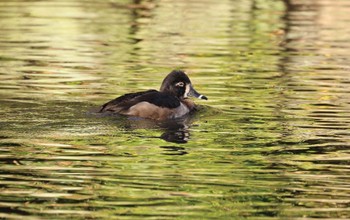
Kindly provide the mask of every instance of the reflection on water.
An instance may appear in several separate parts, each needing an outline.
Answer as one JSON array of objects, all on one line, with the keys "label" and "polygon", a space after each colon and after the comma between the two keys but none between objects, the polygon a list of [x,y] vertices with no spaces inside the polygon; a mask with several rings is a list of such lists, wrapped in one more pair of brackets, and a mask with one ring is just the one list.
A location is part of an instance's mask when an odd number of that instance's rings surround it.
[{"label": "reflection on water", "polygon": [[175,119],[174,120],[158,121],[136,117],[130,117],[119,115],[115,113],[103,113],[105,114],[98,113],[94,113],[95,116],[102,117],[108,117],[112,120],[114,125],[127,131],[137,131],[141,129],[145,130],[149,130],[158,129],[163,133],[159,136],[155,136],[143,137],[146,138],[160,138],[168,142],[179,143],[187,143],[190,134],[189,132],[189,128],[192,124],[191,119],[194,117],[191,115],[187,115],[181,118]]},{"label": "reflection on water", "polygon": [[126,116],[111,112],[107,112],[101,113],[99,111],[100,108],[94,108],[88,111],[88,115],[95,117],[102,118],[107,117],[114,125],[120,129],[124,129],[127,131],[136,131],[141,129],[146,130],[152,130],[156,129],[161,131],[163,133],[159,136],[154,137],[150,136],[146,138],[160,138],[168,142],[179,143],[186,143],[189,139],[190,134],[189,129],[193,124],[195,119],[195,114],[200,112],[204,112],[208,115],[209,114],[217,114],[218,111],[202,106],[196,106],[197,110],[196,112],[184,116],[180,118],[168,120],[161,121],[131,116]]},{"label": "reflection on water", "polygon": [[[178,219],[233,219],[248,218],[275,219],[304,218],[349,219],[349,188],[350,131],[349,70],[350,32],[348,26],[350,4],[345,0],[319,0],[315,1],[297,0],[179,1],[153,0],[114,1],[0,1],[0,33],[0,152],[0,218],[34,218]],[[202,108],[195,115],[178,121],[162,122],[115,116],[99,116],[89,113],[90,109],[122,94],[159,87],[164,75],[174,68],[186,69],[198,89],[208,96],[208,101],[195,100]]]}]

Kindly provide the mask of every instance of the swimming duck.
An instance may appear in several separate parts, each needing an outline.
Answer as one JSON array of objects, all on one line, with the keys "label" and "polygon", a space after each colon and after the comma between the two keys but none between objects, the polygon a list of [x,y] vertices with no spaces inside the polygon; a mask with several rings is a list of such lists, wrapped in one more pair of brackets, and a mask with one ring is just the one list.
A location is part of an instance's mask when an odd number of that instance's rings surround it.
[{"label": "swimming duck", "polygon": [[150,90],[133,93],[128,93],[106,103],[100,108],[99,112],[111,112],[129,116],[133,116],[158,120],[162,120],[179,118],[187,114],[196,110],[194,102],[188,99],[189,96],[207,100],[207,97],[200,94],[194,89],[188,76],[182,70],[174,70],[168,74],[163,81],[159,91],[155,90]]}]

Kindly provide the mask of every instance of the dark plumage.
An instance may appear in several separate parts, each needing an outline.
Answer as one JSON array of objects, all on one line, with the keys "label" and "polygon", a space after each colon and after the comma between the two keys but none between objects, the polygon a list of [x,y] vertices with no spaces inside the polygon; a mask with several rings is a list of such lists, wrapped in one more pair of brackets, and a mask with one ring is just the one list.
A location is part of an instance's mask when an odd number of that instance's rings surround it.
[{"label": "dark plumage", "polygon": [[195,104],[191,101],[187,99],[188,96],[192,96],[203,99],[207,99],[206,97],[201,95],[193,89],[191,82],[187,75],[183,71],[175,70],[166,76],[161,85],[160,91],[154,90],[150,90],[139,92],[126,94],[108,102],[101,107],[99,112],[113,112],[121,114],[148,118],[158,120],[162,120],[180,117],[194,110],[195,110]]}]

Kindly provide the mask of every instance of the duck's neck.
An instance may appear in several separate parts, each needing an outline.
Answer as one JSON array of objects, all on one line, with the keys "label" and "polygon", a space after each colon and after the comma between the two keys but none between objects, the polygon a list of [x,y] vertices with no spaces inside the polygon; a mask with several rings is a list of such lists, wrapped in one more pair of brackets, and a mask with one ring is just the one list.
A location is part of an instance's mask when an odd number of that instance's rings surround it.
[{"label": "duck's neck", "polygon": [[190,111],[194,111],[197,110],[195,103],[191,100],[189,99],[181,99],[181,102],[187,106]]}]

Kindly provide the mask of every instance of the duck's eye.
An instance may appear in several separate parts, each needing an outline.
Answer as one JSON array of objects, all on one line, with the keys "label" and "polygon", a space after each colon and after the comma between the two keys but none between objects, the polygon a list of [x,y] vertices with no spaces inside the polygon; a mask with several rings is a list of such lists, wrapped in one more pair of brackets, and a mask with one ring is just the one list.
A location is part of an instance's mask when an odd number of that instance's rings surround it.
[{"label": "duck's eye", "polygon": [[185,83],[184,85],[184,82],[179,82],[175,84],[177,87],[184,87]]}]

